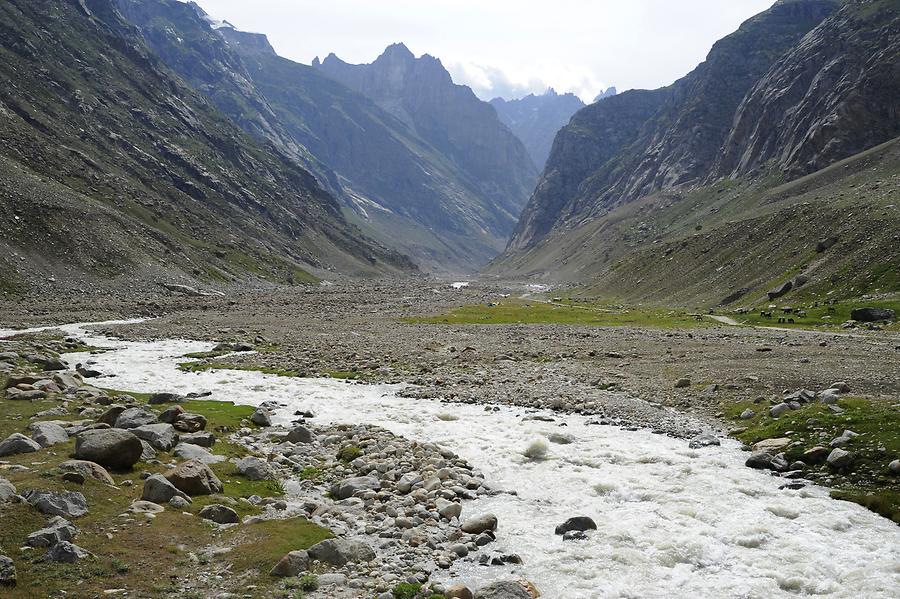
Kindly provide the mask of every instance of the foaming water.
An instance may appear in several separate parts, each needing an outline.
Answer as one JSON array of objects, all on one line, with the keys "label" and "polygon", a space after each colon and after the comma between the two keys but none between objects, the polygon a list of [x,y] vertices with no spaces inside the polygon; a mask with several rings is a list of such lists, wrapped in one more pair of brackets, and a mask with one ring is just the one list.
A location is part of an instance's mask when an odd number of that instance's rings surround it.
[{"label": "foaming water", "polygon": [[[477,586],[493,579],[519,576],[534,581],[547,599],[726,597],[754,599],[819,595],[827,597],[884,598],[900,596],[900,528],[855,504],[830,500],[825,489],[778,490],[783,480],[742,466],[745,456],[736,442],[724,441],[722,446],[691,451],[685,441],[645,432],[589,425],[583,417],[568,416],[552,422],[524,419],[525,410],[502,407],[497,411],[485,411],[484,407],[397,397],[398,386],[353,384],[335,380],[286,378],[244,371],[180,372],[176,366],[184,353],[207,350],[212,344],[192,341],[130,342],[91,336],[79,324],[59,327],[95,346],[113,346],[116,350],[97,355],[69,354],[70,362],[90,360],[101,371],[115,376],[98,380],[100,385],[135,391],[213,392],[210,398],[254,405],[272,399],[290,406],[276,415],[276,422],[287,423],[296,409],[313,410],[319,423],[373,423],[412,439],[434,442],[450,448],[482,470],[493,487],[516,492],[464,503],[463,517],[492,511],[500,521],[496,549],[520,554],[523,566],[489,567],[458,563],[448,576]],[[552,533],[556,525],[573,515],[590,515],[600,528],[585,541],[565,542]],[[530,443],[563,432],[570,444],[551,443],[545,460],[529,461],[521,454]]]}]

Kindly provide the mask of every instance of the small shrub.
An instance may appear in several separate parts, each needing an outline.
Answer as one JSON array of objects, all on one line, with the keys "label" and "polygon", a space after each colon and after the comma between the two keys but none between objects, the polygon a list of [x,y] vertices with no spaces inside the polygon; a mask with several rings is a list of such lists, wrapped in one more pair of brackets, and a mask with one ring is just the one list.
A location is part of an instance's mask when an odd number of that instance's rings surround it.
[{"label": "small shrub", "polygon": [[344,446],[338,451],[337,456],[338,459],[345,462],[350,462],[362,455],[362,451],[359,447],[353,446]]},{"label": "small shrub", "polygon": [[392,591],[395,599],[415,599],[422,586],[419,584],[403,583],[396,586]]},{"label": "small shrub", "polygon": [[524,451],[523,454],[527,459],[535,461],[545,459],[549,449],[547,442],[542,439],[534,440]]},{"label": "small shrub", "polygon": [[314,574],[306,574],[299,578],[298,583],[299,588],[303,591],[311,591],[315,590],[319,588],[319,584],[318,577]]}]

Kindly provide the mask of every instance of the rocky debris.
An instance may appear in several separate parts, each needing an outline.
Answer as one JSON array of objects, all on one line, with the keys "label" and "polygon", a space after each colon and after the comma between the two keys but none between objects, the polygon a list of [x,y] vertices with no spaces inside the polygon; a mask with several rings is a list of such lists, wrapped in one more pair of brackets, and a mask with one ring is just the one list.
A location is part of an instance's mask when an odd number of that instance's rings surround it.
[{"label": "rocky debris", "polygon": [[720,446],[720,440],[714,435],[710,433],[705,433],[700,435],[699,435],[690,440],[689,444],[689,448],[694,449],[711,446]]},{"label": "rocky debris", "polygon": [[196,460],[189,460],[166,472],[164,476],[177,488],[192,497],[199,495],[209,495],[223,492],[223,484],[208,466]]},{"label": "rocky debris", "polygon": [[13,433],[0,443],[0,457],[3,457],[39,451],[42,447],[32,439],[20,433]]},{"label": "rocky debris", "polygon": [[60,516],[55,516],[49,520],[46,527],[28,535],[25,544],[31,547],[52,547],[61,542],[66,541],[70,541],[74,538],[78,531],[77,527],[69,521]]},{"label": "rocky debris", "polygon": [[828,465],[837,470],[844,470],[850,468],[853,464],[855,457],[853,453],[836,447],[829,454],[826,460]]},{"label": "rocky debris", "polygon": [[469,519],[464,522],[461,527],[461,530],[466,533],[476,535],[486,532],[492,532],[496,530],[498,525],[498,520],[496,516],[492,514],[484,514]]},{"label": "rocky debris", "polygon": [[229,507],[219,504],[211,504],[203,508],[199,513],[199,517],[219,524],[232,524],[239,523],[240,519],[236,511]]},{"label": "rocky debris", "polygon": [[12,559],[4,555],[0,554],[0,587],[15,587],[17,583],[17,575],[15,566]]},{"label": "rocky debris", "polygon": [[490,584],[478,590],[475,595],[475,599],[533,599],[534,596],[521,583],[514,581],[499,581]]},{"label": "rocky debris", "polygon": [[258,407],[253,413],[250,418],[251,422],[259,426],[264,427],[268,427],[272,425],[271,414],[268,409],[262,407]]},{"label": "rocky debris", "polygon": [[169,503],[174,497],[180,497],[190,503],[191,501],[189,496],[177,488],[167,479],[163,475],[155,474],[150,476],[145,480],[141,499],[147,501],[159,504]]},{"label": "rocky debris", "polygon": [[343,480],[337,483],[331,487],[331,493],[337,500],[345,499],[355,496],[358,492],[365,491],[378,491],[381,487],[380,483],[377,478],[368,476],[356,477]]},{"label": "rocky debris", "polygon": [[58,424],[51,422],[36,422],[28,426],[32,434],[32,439],[36,442],[43,448],[58,444],[68,442],[69,436],[64,428]]},{"label": "rocky debris", "polygon": [[225,456],[213,453],[207,448],[197,445],[186,443],[179,443],[172,451],[174,456],[187,460],[194,460],[206,464],[213,464],[225,461]]},{"label": "rocky debris", "polygon": [[869,307],[852,309],[851,314],[851,319],[856,321],[863,322],[893,321],[896,317],[895,311],[890,309]]},{"label": "rocky debris", "polygon": [[342,538],[335,538],[322,541],[314,545],[307,550],[310,559],[337,566],[342,566],[348,563],[365,563],[374,560],[376,556],[375,552],[367,543],[358,540]]},{"label": "rocky debris", "polygon": [[91,553],[76,545],[68,541],[62,541],[51,548],[45,556],[48,561],[68,563],[74,563],[82,559],[93,557]]},{"label": "rocky debris", "polygon": [[131,432],[117,428],[112,429],[99,429],[84,431],[76,436],[75,458],[95,462],[105,467],[117,469],[126,469],[130,468],[139,461],[144,450],[140,439]]},{"label": "rocky debris", "polygon": [[249,456],[239,460],[236,464],[238,472],[249,480],[257,481],[264,480],[271,480],[275,478],[275,473],[266,461],[253,456]]},{"label": "rocky debris", "polygon": [[91,478],[104,484],[115,485],[115,481],[106,470],[100,465],[94,462],[85,460],[68,460],[63,462],[59,465],[59,469],[63,472],[68,473],[76,473],[81,475],[86,478]]},{"label": "rocky debris", "polygon": [[307,428],[299,424],[290,430],[285,439],[287,442],[294,443],[310,443],[314,440],[311,431]]},{"label": "rocky debris", "polygon": [[156,423],[158,418],[156,414],[142,408],[134,407],[130,407],[121,412],[115,421],[114,427],[121,429],[131,429],[150,424]]},{"label": "rocky debris", "polygon": [[161,423],[154,423],[140,426],[130,429],[132,433],[140,439],[149,443],[155,449],[161,451],[171,451],[179,442],[179,436],[171,424]]},{"label": "rocky debris", "polygon": [[36,490],[26,490],[22,495],[28,503],[43,514],[59,516],[69,519],[76,519],[87,514],[88,510],[87,502],[83,494],[71,491],[59,492]]},{"label": "rocky debris", "polygon": [[4,478],[0,477],[0,504],[11,500],[17,495],[17,491],[15,486],[11,482]]},{"label": "rocky debris", "polygon": [[555,528],[555,535],[563,535],[570,531],[574,531],[585,532],[589,530],[597,530],[597,525],[590,517],[584,516],[576,516],[568,519],[563,523],[559,525]]},{"label": "rocky debris", "polygon": [[308,570],[310,559],[308,553],[302,550],[292,551],[287,554],[274,566],[270,572],[270,576],[277,577],[295,577],[300,575]]}]

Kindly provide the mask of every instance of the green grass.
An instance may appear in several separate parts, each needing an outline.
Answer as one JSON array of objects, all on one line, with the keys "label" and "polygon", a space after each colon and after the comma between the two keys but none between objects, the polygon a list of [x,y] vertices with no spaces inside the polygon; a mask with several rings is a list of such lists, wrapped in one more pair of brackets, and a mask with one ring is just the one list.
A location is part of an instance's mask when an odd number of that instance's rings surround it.
[{"label": "green grass", "polygon": [[642,308],[626,308],[595,303],[566,300],[554,304],[544,302],[513,299],[506,299],[496,303],[468,305],[452,309],[448,314],[403,319],[408,323],[445,324],[483,324],[498,325],[521,324],[554,324],[600,326],[638,326],[658,328],[688,328],[712,326],[708,319],[698,319],[687,310]]},{"label": "green grass", "polygon": [[[851,430],[860,434],[842,448],[856,454],[854,468],[848,472],[834,472],[826,465],[810,465],[806,472],[810,479],[834,488],[834,497],[857,502],[895,521],[900,523],[900,480],[889,473],[888,463],[900,454],[900,409],[894,403],[847,397],[838,402],[844,413],[836,414],[820,403],[805,404],[798,410],[791,410],[777,418],[771,418],[768,414],[769,403],[755,404],[749,401],[729,405],[725,410],[727,417],[746,430],[734,436],[749,445],[768,438],[787,437],[795,442],[784,451],[789,462],[801,459],[804,451],[818,445],[827,447],[832,439],[841,435],[844,430]],[[757,413],[751,420],[740,420],[738,415],[748,407]]]},{"label": "green grass", "polygon": [[292,377],[297,377],[301,376],[301,372],[294,370],[270,367],[239,364],[232,364],[221,362],[184,362],[178,364],[178,368],[185,372],[200,372],[210,370],[237,370],[252,371],[279,376]]},{"label": "green grass", "polygon": [[444,595],[436,593],[422,594],[423,585],[410,583],[402,583],[393,588],[392,592],[394,599],[416,599],[420,598],[435,599],[447,599]]},{"label": "green grass", "polygon": [[[892,309],[900,317],[900,300],[878,300],[874,301],[858,300],[852,300],[840,301],[832,305],[825,305],[821,302],[809,301],[796,302],[780,299],[772,302],[767,302],[757,307],[752,311],[746,314],[733,316],[740,323],[758,326],[771,326],[793,328],[815,329],[828,328],[839,328],[841,324],[851,319],[851,313],[854,308],[871,307]],[[794,314],[784,314],[781,308],[789,305],[795,310],[799,309],[806,312],[806,316],[798,316]],[[886,326],[882,325],[885,330],[900,331],[900,323],[895,322]],[[760,311],[772,311],[772,318],[765,318],[760,316]],[[794,323],[777,323],[780,317],[793,319]],[[777,309],[768,309],[769,304],[779,305]]]}]

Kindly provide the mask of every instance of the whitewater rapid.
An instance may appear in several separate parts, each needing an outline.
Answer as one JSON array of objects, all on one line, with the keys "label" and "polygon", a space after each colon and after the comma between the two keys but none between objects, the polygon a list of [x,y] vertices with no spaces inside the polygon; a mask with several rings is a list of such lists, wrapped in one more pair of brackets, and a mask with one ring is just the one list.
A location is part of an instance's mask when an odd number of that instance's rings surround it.
[{"label": "whitewater rapid", "polygon": [[[830,499],[826,490],[812,485],[799,490],[778,489],[784,479],[743,467],[746,455],[736,442],[723,439],[722,446],[690,450],[686,441],[655,434],[587,424],[586,417],[553,415],[554,423],[531,419],[535,412],[506,407],[491,408],[398,397],[398,386],[356,384],[337,380],[278,377],[248,371],[224,370],[184,373],[176,367],[186,353],[211,349],[211,343],[182,340],[136,342],[93,336],[83,324],[58,327],[94,346],[115,348],[99,355],[68,354],[69,362],[88,361],[110,377],[97,380],[97,385],[133,391],[212,392],[210,399],[253,405],[274,399],[288,406],[276,414],[275,423],[288,423],[297,409],[314,411],[318,423],[371,423],[412,439],[434,442],[453,450],[483,472],[491,486],[516,492],[464,503],[463,518],[485,512],[496,513],[500,522],[494,549],[517,553],[524,560],[521,566],[487,567],[457,562],[449,573],[436,574],[477,587],[492,579],[519,577],[533,581],[547,599],[727,597],[753,599],[815,595],[836,598],[894,598],[900,596],[900,527],[855,504]],[[564,542],[554,534],[555,526],[574,514],[591,516],[600,528],[585,541]],[[546,460],[530,462],[521,455],[527,446],[554,433],[569,436],[570,444],[550,443]]]}]

